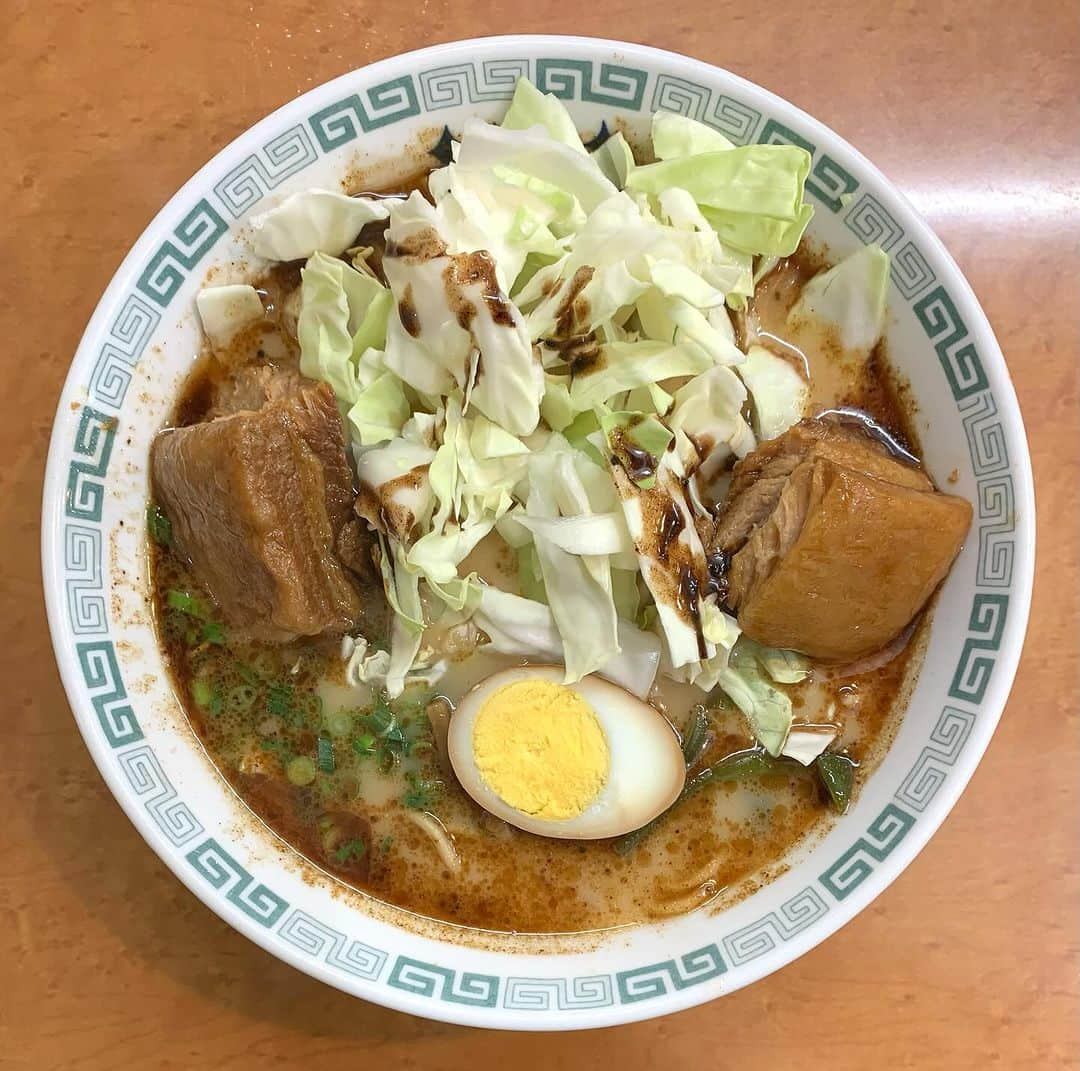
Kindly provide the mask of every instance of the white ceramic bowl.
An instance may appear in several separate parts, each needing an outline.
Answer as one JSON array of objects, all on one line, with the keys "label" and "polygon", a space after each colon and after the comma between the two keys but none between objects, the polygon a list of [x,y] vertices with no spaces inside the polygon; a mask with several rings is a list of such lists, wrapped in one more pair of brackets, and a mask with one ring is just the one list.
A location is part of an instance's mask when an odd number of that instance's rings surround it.
[{"label": "white ceramic bowl", "polygon": [[[666,1014],[732,991],[787,964],[852,918],[908,864],[945,817],[975,769],[1001,713],[1017,665],[1028,612],[1034,553],[1034,508],[1028,449],[1012,386],[992,330],[951,257],[906,201],[870,163],[828,129],[767,91],[704,63],[640,46],[580,38],[505,37],[448,44],[382,61],[313,90],[254,126],[210,162],[170,201],[140,238],[109,285],[78,348],[57,411],[44,490],[43,553],[45,588],[56,656],[79,727],[106,781],[141,834],[187,886],[225,920],[276,956],[344,991],[418,1015],[490,1027],[571,1030]],[[170,691],[145,601],[144,527],[148,447],[198,346],[192,300],[208,270],[243,256],[235,238],[246,216],[307,185],[334,185],[348,168],[394,157],[410,146],[435,144],[446,125],[454,132],[470,114],[496,120],[522,73],[564,99],[584,132],[619,122],[644,133],[651,112],[662,107],[714,124],[736,142],[790,140],[814,155],[807,190],[817,210],[810,232],[840,255],[875,240],[893,256],[889,350],[914,389],[926,462],[939,481],[956,469],[955,491],[976,503],[975,527],[940,596],[925,664],[898,737],[848,814],[822,839],[793,854],[786,874],[728,910],[582,939],[472,937],[336,889],[252,818],[212,767]]]}]

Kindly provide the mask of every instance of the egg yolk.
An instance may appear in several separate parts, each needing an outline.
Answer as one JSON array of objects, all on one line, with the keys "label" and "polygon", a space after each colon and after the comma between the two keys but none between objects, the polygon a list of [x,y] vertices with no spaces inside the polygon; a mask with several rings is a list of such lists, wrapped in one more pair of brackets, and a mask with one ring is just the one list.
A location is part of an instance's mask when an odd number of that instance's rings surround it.
[{"label": "egg yolk", "polygon": [[610,764],[608,745],[593,707],[571,688],[549,680],[529,679],[507,684],[493,693],[482,705],[475,718],[472,734],[473,755],[483,780],[506,804],[528,815],[546,819],[568,819],[580,815],[597,796],[607,780]]}]

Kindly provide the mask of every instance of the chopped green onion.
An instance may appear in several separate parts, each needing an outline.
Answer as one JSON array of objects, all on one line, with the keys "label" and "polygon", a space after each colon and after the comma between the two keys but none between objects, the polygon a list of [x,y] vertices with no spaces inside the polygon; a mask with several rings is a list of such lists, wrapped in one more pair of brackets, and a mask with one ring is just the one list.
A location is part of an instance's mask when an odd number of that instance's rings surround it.
[{"label": "chopped green onion", "polygon": [[388,852],[392,844],[393,840],[392,836],[388,835],[384,836],[380,844],[380,850],[384,853]]},{"label": "chopped green onion", "polygon": [[334,851],[333,856],[336,862],[343,864],[352,859],[360,859],[366,854],[366,845],[361,839],[354,839],[344,843]]},{"label": "chopped green onion", "polygon": [[402,723],[405,740],[403,750],[404,754],[416,757],[430,753],[434,750],[431,722],[426,713],[422,713],[416,716],[405,719]]},{"label": "chopped green onion", "polygon": [[320,735],[317,739],[317,763],[319,770],[325,773],[333,773],[336,765],[335,761],[334,748],[332,741],[328,736]]},{"label": "chopped green onion", "polygon": [[150,503],[147,508],[147,525],[150,536],[157,544],[163,547],[172,547],[174,543],[171,522],[160,506],[154,503]]},{"label": "chopped green onion", "polygon": [[194,680],[192,684],[192,696],[197,706],[211,714],[216,716],[222,713],[224,706],[224,697],[219,683],[210,681],[202,676]]},{"label": "chopped green onion", "polygon": [[392,730],[396,724],[396,717],[386,701],[385,697],[380,695],[376,699],[371,713],[363,716],[361,720],[365,727],[377,736],[384,736]]},{"label": "chopped green onion", "polygon": [[280,740],[268,738],[264,738],[261,742],[261,746],[264,751],[276,752],[283,766],[286,766],[293,756],[293,754],[287,742]]},{"label": "chopped green onion", "polygon": [[257,691],[253,686],[246,684],[240,684],[229,689],[224,698],[225,709],[231,714],[245,714],[249,712],[254,703],[257,696]]},{"label": "chopped green onion", "polygon": [[832,752],[826,752],[816,757],[815,767],[835,809],[841,814],[846,812],[850,803],[853,788],[855,763],[845,755]]},{"label": "chopped green onion", "polygon": [[306,786],[314,781],[316,774],[316,766],[312,759],[306,756],[297,756],[288,762],[285,770],[288,780],[293,784],[299,786]]},{"label": "chopped green onion", "polygon": [[373,734],[367,733],[353,740],[353,750],[359,755],[364,756],[374,754],[376,750],[376,740]]},{"label": "chopped green onion", "polygon": [[201,632],[201,641],[215,645],[223,645],[226,641],[226,634],[224,628],[220,623],[209,621],[203,625]]},{"label": "chopped green onion", "polygon": [[266,702],[267,713],[285,718],[290,718],[293,712],[293,702],[294,698],[292,686],[287,684],[275,683],[269,687]]},{"label": "chopped green onion", "polygon": [[205,621],[210,615],[209,609],[201,599],[188,593],[174,589],[169,589],[166,594],[166,603],[171,608]]},{"label": "chopped green onion", "polygon": [[410,774],[408,778],[410,788],[402,796],[401,801],[407,808],[415,810],[428,810],[432,807],[440,792],[442,786],[439,781],[421,779],[414,774]]}]

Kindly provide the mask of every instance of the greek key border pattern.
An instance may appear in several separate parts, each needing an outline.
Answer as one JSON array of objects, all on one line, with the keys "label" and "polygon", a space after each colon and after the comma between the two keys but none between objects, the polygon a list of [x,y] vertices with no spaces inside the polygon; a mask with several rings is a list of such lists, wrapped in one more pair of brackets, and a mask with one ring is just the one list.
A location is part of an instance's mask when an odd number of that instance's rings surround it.
[{"label": "greek key border pattern", "polygon": [[118,762],[129,783],[148,814],[162,832],[175,846],[180,847],[205,831],[203,827],[186,802],[179,797],[176,789],[162,768],[152,748],[146,744],[119,753]]},{"label": "greek key border pattern", "polygon": [[298,173],[317,160],[318,155],[309,132],[304,126],[298,124],[277,135],[235,167],[213,186],[218,199],[231,218],[236,219],[256,206],[263,197],[293,175]]},{"label": "greek key border pattern", "polygon": [[420,96],[426,111],[434,111],[471,103],[480,104],[493,101],[510,100],[518,77],[529,77],[531,70],[530,60],[505,58],[474,63],[465,62],[427,69],[419,74]]}]

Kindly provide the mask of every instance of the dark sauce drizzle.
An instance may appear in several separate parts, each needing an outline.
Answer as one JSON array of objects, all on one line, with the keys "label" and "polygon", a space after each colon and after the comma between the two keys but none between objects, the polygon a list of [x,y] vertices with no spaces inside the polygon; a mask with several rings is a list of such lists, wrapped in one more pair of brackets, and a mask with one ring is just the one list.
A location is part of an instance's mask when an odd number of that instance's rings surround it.
[{"label": "dark sauce drizzle", "polygon": [[699,657],[703,661],[708,655],[707,648],[702,629],[700,617],[700,598],[699,579],[691,566],[687,564],[680,568],[678,600],[678,609],[690,618],[694,625]]},{"label": "dark sauce drizzle", "polygon": [[730,554],[726,551],[717,549],[708,554],[706,559],[707,571],[707,578],[702,590],[703,596],[707,597],[715,594],[720,604],[725,605],[728,593],[728,572],[730,565]]},{"label": "dark sauce drizzle", "polygon": [[685,527],[685,519],[682,512],[673,500],[662,514],[657,554],[660,561],[667,562],[671,546]]}]

